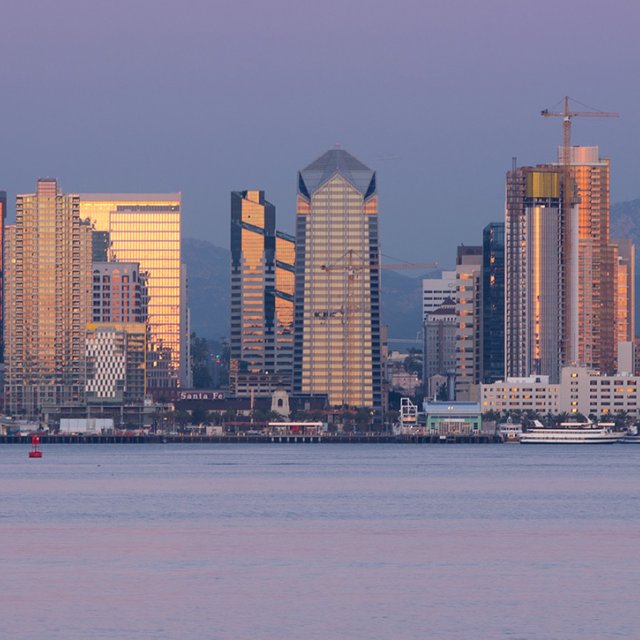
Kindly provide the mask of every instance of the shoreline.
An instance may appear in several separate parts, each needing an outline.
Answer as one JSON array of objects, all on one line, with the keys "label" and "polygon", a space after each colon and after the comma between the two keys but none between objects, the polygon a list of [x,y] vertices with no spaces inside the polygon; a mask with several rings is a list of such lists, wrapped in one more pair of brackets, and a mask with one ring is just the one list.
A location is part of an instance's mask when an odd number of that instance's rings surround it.
[{"label": "shoreline", "polygon": [[[492,434],[483,434],[476,436],[460,435],[441,438],[437,435],[350,434],[336,435],[332,434],[310,435],[295,434],[287,435],[197,435],[193,436],[165,435],[74,435],[63,434],[56,435],[39,434],[41,445],[58,444],[229,444],[239,443],[244,444],[352,444],[356,443],[409,444],[460,444],[464,443],[481,444],[502,444],[503,440],[499,436]],[[14,444],[31,445],[31,435],[0,435],[0,444]]]}]

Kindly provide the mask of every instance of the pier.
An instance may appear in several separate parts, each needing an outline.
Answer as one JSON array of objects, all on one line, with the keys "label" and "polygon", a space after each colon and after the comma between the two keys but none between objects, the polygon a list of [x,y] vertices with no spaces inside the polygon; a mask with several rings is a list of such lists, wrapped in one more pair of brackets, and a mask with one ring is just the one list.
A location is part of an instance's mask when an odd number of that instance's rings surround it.
[{"label": "pier", "polygon": [[[326,433],[313,435],[305,434],[235,434],[213,435],[196,434],[190,435],[174,434],[170,435],[152,434],[52,434],[38,433],[41,445],[58,444],[165,444],[169,443],[194,444],[270,443],[279,444],[352,444],[356,443],[437,444],[483,444],[502,443],[501,437],[493,434],[465,435],[449,435],[445,438],[435,435],[416,434],[360,433]],[[27,435],[0,435],[0,444],[32,444],[32,434]]]}]

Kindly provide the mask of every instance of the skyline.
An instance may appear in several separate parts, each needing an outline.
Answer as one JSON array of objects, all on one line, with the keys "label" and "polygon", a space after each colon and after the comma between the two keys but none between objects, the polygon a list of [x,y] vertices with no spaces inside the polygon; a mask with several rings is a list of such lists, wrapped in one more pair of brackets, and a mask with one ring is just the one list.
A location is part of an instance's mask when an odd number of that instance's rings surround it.
[{"label": "skyline", "polygon": [[372,8],[353,1],[347,8],[332,0],[316,6],[280,0],[265,7],[256,2],[230,3],[170,2],[84,7],[82,3],[64,0],[55,7],[37,2],[23,6],[11,0],[4,11],[9,28],[0,42],[0,65],[4,86],[0,120],[4,123],[0,161],[1,188],[7,189],[11,222],[16,193],[28,193],[36,177],[57,176],[65,192],[183,192],[184,237],[199,237],[228,248],[226,217],[230,190],[263,188],[277,207],[282,230],[293,233],[297,170],[338,142],[378,172],[380,198],[382,250],[387,254],[451,264],[451,248],[461,241],[472,245],[486,224],[504,218],[504,178],[514,155],[520,165],[554,162],[562,123],[541,118],[540,109],[551,108],[566,94],[599,109],[620,111],[620,121],[574,121],[573,142],[582,145],[597,144],[612,163],[612,202],[639,197],[632,140],[640,133],[639,90],[631,81],[637,56],[632,26],[640,16],[640,9],[630,3],[612,10],[593,2],[488,3],[479,8],[465,1],[452,8],[438,1],[426,7],[414,2]]}]

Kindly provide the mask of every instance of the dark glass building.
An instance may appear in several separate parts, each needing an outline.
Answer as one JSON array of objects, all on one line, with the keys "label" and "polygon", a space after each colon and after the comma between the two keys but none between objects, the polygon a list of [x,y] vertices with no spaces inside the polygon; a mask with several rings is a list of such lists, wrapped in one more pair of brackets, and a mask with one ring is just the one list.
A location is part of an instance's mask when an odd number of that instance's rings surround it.
[{"label": "dark glass building", "polygon": [[504,379],[504,351],[505,329],[504,305],[505,291],[505,223],[490,223],[483,230],[481,289],[481,382],[487,384]]}]

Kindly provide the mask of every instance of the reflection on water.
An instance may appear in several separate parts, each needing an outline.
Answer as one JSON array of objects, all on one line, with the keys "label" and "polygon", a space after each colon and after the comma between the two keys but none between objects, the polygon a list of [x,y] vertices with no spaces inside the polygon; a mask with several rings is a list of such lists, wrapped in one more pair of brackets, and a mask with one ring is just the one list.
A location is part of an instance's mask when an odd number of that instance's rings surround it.
[{"label": "reflection on water", "polygon": [[11,445],[0,447],[0,562],[3,589],[0,601],[0,638],[23,639],[276,639],[384,639],[438,638],[585,639],[638,637],[640,566],[640,447],[617,445],[605,447],[525,447],[501,445],[314,445],[197,445],[47,446],[42,460],[28,460],[26,447]]}]

